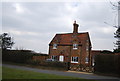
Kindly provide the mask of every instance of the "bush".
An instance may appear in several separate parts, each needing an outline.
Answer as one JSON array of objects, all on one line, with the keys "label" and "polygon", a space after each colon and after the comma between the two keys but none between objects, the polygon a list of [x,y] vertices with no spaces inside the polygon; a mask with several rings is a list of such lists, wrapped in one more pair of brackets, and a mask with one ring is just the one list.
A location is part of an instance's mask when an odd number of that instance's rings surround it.
[{"label": "bush", "polygon": [[36,60],[29,60],[28,59],[27,64],[30,64],[39,66],[52,67],[57,68],[61,68],[65,70],[67,70],[67,63],[65,62],[52,61],[50,62],[46,61],[42,61],[38,60],[40,61]]}]

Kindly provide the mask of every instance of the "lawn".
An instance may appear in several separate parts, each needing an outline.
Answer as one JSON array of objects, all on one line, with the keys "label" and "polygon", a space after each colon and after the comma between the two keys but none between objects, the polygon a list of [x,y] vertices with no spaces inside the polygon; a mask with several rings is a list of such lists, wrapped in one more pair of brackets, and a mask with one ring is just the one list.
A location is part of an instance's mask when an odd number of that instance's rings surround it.
[{"label": "lawn", "polygon": [[94,80],[89,80],[77,78],[75,77],[61,76],[50,74],[41,73],[30,71],[16,69],[5,67],[3,67],[2,70],[3,70],[2,77],[4,79],[54,79],[55,80],[56,79],[58,81],[58,79],[64,79],[62,80],[67,79],[65,81],[68,79],[70,80],[68,81],[75,81],[73,80],[77,81],[75,80],[80,81],[92,81]]},{"label": "lawn", "polygon": [[2,78],[2,66],[0,66],[0,81]]}]

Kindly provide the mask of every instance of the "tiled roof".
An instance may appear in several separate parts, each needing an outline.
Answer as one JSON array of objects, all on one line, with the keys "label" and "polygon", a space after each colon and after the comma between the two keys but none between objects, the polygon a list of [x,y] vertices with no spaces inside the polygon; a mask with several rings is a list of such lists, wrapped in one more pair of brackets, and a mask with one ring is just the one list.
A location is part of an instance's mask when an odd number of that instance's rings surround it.
[{"label": "tiled roof", "polygon": [[[74,43],[72,42],[74,38],[75,38],[73,33],[67,33],[65,34],[56,34],[52,41],[49,43],[52,44],[53,42],[57,42],[59,44],[69,44],[67,45]],[[88,32],[83,32],[85,33],[77,33],[77,37],[76,35],[77,38],[79,43],[81,43],[87,40],[86,37],[89,37]]]}]

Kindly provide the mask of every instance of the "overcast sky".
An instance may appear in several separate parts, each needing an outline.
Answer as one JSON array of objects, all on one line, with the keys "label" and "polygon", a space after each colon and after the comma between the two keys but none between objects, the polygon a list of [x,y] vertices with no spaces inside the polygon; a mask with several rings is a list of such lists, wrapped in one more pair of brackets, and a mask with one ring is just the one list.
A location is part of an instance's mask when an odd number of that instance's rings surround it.
[{"label": "overcast sky", "polygon": [[[14,49],[18,48],[19,49],[29,49],[37,52],[48,53],[49,48],[49,43],[55,35],[55,34],[60,33],[72,33],[73,29],[73,23],[75,19],[79,25],[79,32],[89,32],[90,37],[92,44],[92,49],[97,50],[113,50],[114,46],[113,42],[115,42],[114,33],[116,29],[109,25],[116,25],[118,21],[117,21],[116,17],[117,11],[113,10],[111,5],[109,1],[106,0],[102,2],[84,2],[84,0],[79,1],[81,2],[2,2],[2,8],[0,8],[2,11],[2,32],[0,30],[0,33],[6,32],[10,33],[10,34],[14,39],[15,43],[13,47]],[[107,24],[103,23],[105,22],[109,23]]]}]

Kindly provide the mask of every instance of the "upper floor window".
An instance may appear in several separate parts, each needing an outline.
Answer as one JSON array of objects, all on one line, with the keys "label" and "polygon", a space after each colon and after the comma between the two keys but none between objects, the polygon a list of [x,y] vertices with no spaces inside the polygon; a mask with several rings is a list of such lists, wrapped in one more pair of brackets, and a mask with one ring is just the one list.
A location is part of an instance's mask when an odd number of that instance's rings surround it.
[{"label": "upper floor window", "polygon": [[57,44],[53,44],[53,49],[57,49]]},{"label": "upper floor window", "polygon": [[85,63],[88,63],[89,62],[89,58],[87,56],[85,59]]},{"label": "upper floor window", "polygon": [[90,50],[89,49],[89,46],[86,46],[86,51]]},{"label": "upper floor window", "polygon": [[73,44],[73,49],[78,49],[78,44]]}]

